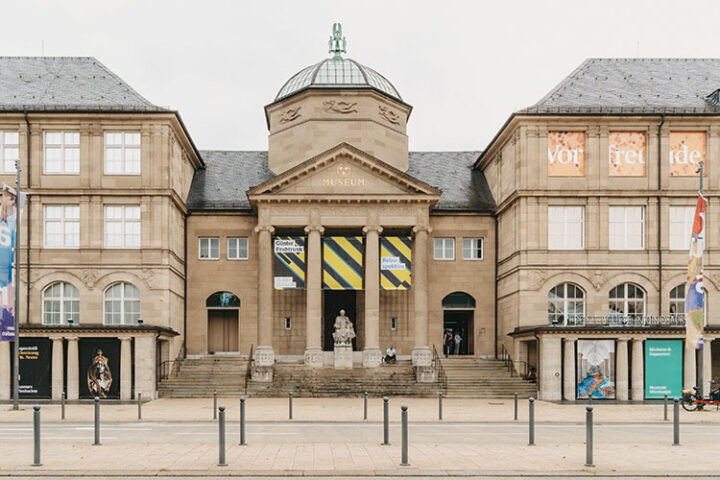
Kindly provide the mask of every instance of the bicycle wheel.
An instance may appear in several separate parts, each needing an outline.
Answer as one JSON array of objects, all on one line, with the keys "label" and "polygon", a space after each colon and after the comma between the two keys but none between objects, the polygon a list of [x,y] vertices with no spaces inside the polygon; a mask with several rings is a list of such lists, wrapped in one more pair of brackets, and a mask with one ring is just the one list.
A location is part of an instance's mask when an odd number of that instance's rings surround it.
[{"label": "bicycle wheel", "polygon": [[682,400],[682,407],[687,411],[694,411],[697,409],[698,405],[694,400],[693,395],[690,393],[683,393]]}]

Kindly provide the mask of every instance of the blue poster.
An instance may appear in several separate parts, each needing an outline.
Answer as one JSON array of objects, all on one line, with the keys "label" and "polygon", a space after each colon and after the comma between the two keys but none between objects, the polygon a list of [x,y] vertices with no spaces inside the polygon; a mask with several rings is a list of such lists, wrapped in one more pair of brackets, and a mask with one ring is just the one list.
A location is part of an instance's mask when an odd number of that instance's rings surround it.
[{"label": "blue poster", "polygon": [[15,190],[4,184],[0,201],[0,341],[15,341],[15,295],[14,288],[15,280],[13,276],[16,230],[18,218],[24,203],[25,195],[21,194],[18,202]]}]

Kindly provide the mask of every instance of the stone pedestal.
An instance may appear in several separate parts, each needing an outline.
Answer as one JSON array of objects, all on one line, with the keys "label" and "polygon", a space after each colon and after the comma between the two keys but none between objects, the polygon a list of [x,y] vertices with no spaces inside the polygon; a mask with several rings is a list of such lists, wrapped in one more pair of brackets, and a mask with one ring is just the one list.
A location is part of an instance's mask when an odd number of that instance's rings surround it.
[{"label": "stone pedestal", "polygon": [[337,343],[334,347],[334,369],[351,369],[353,366],[353,353],[351,345],[337,345]]},{"label": "stone pedestal", "polygon": [[379,348],[366,348],[363,352],[363,367],[367,368],[370,367],[377,367],[381,364],[382,358],[382,354]]},{"label": "stone pedestal", "polygon": [[416,346],[412,352],[412,365],[416,367],[430,367],[432,364],[432,354],[429,347],[425,346]]},{"label": "stone pedestal", "polygon": [[324,363],[323,358],[323,351],[318,347],[310,347],[305,350],[304,357],[304,364],[311,367],[322,367]]},{"label": "stone pedestal", "polygon": [[437,371],[434,367],[430,366],[419,366],[415,368],[416,376],[416,381],[419,383],[432,383],[437,381]]},{"label": "stone pedestal", "polygon": [[272,382],[273,377],[274,352],[271,346],[258,346],[254,355],[254,364],[251,373],[251,379],[255,382]]}]

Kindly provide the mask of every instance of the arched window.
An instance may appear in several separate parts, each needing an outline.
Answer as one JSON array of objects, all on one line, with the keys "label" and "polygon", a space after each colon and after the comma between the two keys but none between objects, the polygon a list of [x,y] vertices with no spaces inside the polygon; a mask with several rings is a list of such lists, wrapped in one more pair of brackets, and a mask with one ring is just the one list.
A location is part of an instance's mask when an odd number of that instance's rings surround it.
[{"label": "arched window", "polygon": [[552,325],[574,325],[578,323],[581,317],[585,316],[584,291],[578,286],[571,283],[563,283],[552,288],[548,294],[548,322]]},{"label": "arched window", "polygon": [[609,302],[610,318],[616,320],[621,320],[625,323],[641,320],[645,315],[645,292],[640,286],[630,283],[626,283],[617,286],[612,289],[609,294]]},{"label": "arched window", "polygon": [[137,325],[140,317],[140,292],[135,286],[129,283],[121,282],[112,285],[105,290],[104,295],[104,324],[109,325]]},{"label": "arched window", "polygon": [[223,291],[225,292],[217,292],[209,296],[206,301],[206,308],[240,308],[240,301],[238,297],[233,294],[229,292]]},{"label": "arched window", "polygon": [[79,290],[70,283],[62,282],[56,282],[45,288],[42,293],[43,307],[43,324],[48,325],[65,325],[70,323],[79,324]]},{"label": "arched window", "polygon": [[[685,303],[686,293],[685,291],[686,285],[681,283],[670,291],[669,311],[671,318],[684,321],[685,319]],[[704,289],[703,295],[704,311],[704,324],[707,325],[707,317],[708,305],[707,307],[708,296],[707,289]]]},{"label": "arched window", "polygon": [[474,298],[466,293],[462,292],[455,292],[450,294],[443,298],[442,303],[442,308],[470,309],[474,309],[476,305]]}]

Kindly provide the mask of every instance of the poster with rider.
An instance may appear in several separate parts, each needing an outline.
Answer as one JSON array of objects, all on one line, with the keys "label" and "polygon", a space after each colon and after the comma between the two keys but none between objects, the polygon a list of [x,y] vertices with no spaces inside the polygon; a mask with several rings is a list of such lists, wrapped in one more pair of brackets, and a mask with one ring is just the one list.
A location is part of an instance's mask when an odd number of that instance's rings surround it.
[{"label": "poster with rider", "polygon": [[118,399],[120,395],[120,343],[118,339],[112,338],[80,338],[79,343],[79,366],[80,370],[79,381],[80,398],[93,398],[97,396],[101,398]]},{"label": "poster with rider", "polygon": [[577,340],[577,399],[614,399],[616,391],[615,384],[615,340]]}]

